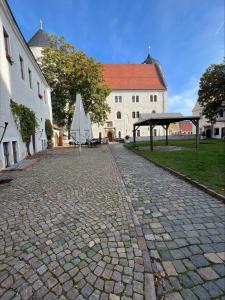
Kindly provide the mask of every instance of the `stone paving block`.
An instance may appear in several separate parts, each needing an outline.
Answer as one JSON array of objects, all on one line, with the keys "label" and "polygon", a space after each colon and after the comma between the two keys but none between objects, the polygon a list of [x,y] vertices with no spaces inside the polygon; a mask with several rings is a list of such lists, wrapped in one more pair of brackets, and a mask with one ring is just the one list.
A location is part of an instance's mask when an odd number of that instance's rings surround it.
[{"label": "stone paving block", "polygon": [[198,300],[198,299],[192,291],[191,289],[184,289],[180,292],[184,300]]},{"label": "stone paving block", "polygon": [[167,273],[168,276],[176,276],[178,275],[175,268],[174,267],[173,263],[168,261],[163,261],[165,262],[162,262],[164,268],[166,273]]},{"label": "stone paving block", "polygon": [[171,293],[165,296],[165,300],[183,300],[182,295],[181,297],[180,293],[176,292],[172,293]]},{"label": "stone paving block", "polygon": [[193,292],[199,299],[204,300],[211,300],[211,296],[209,294],[207,290],[200,285],[197,286],[192,289]]},{"label": "stone paving block", "polygon": [[221,296],[225,293],[214,283],[215,282],[209,281],[204,284],[203,285],[204,288],[207,289],[208,293],[210,294],[212,298],[216,298]]},{"label": "stone paving block", "polygon": [[204,267],[209,265],[209,263],[203,255],[195,255],[191,257],[191,260],[194,265],[199,268],[200,267]]},{"label": "stone paving block", "polygon": [[216,254],[214,253],[205,253],[204,255],[210,262],[215,263],[223,263],[222,259]]},{"label": "stone paving block", "polygon": [[207,267],[205,268],[201,268],[197,270],[197,271],[204,280],[209,280],[218,279],[219,277],[219,275],[211,268],[213,267]]}]

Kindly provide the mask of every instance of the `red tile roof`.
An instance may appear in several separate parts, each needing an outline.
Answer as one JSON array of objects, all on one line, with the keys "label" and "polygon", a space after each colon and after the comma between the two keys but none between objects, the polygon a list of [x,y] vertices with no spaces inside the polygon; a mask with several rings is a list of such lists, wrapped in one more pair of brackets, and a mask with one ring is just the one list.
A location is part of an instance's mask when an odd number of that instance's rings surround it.
[{"label": "red tile roof", "polygon": [[166,87],[161,76],[160,72],[155,64],[104,64],[103,67],[104,78],[105,82],[111,89],[126,90],[138,90],[149,89],[166,90]]}]

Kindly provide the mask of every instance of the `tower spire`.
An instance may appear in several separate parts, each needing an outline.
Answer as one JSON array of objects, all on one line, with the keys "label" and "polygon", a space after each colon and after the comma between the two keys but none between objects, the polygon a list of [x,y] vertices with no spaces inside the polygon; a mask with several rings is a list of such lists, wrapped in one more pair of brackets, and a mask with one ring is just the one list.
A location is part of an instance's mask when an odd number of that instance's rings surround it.
[{"label": "tower spire", "polygon": [[150,51],[151,47],[149,45],[148,47],[148,55],[150,55]]},{"label": "tower spire", "polygon": [[43,22],[40,18],[40,28],[42,31],[43,27]]}]

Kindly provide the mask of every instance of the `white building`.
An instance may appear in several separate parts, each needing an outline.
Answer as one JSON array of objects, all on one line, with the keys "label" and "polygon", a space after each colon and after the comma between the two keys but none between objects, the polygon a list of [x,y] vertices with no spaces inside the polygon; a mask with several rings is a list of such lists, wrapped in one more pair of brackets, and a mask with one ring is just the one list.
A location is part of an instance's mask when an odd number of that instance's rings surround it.
[{"label": "white building", "polygon": [[[217,115],[216,123],[212,124],[208,121],[202,113],[202,107],[200,106],[198,101],[197,101],[192,111],[193,116],[200,116],[199,124],[200,134],[205,133],[206,137],[220,139],[225,137],[225,111],[221,109],[221,110]],[[193,130],[195,133],[195,126],[193,126]]]},{"label": "white building", "polygon": [[[26,157],[27,153],[25,144],[22,140],[18,127],[11,112],[10,105],[10,100],[23,105],[34,111],[39,126],[36,131],[35,136],[33,136],[30,148],[31,153],[41,151],[47,147],[47,140],[45,132],[45,120],[48,119],[52,120],[51,100],[50,89],[42,73],[40,68],[35,59],[21,32],[9,7],[5,0],[0,0],[0,142],[0,169],[13,164],[18,161]],[[4,136],[3,135],[5,123],[8,123]]]},{"label": "white building", "polygon": [[[129,137],[133,137],[133,125],[143,113],[163,113],[167,112],[168,100],[166,83],[165,82],[160,64],[149,55],[143,64],[104,64],[103,67],[105,83],[113,90],[107,98],[107,101],[111,109],[106,122],[103,126],[96,124],[92,126],[94,138],[100,138],[108,137],[110,142],[116,138],[123,138],[128,135]],[[143,127],[137,130],[137,137],[143,138],[149,136],[149,127]],[[165,130],[160,126],[154,128],[154,135],[163,135]]]}]

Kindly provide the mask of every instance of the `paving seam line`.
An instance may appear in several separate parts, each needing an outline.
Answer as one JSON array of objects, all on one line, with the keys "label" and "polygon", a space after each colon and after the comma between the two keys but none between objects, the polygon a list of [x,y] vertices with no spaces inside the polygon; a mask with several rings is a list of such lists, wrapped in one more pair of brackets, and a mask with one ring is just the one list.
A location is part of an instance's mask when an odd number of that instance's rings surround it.
[{"label": "paving seam line", "polygon": [[206,193],[211,196],[221,201],[225,204],[225,196],[222,195],[210,189],[206,186],[186,176],[181,173],[174,170],[168,167],[164,166],[159,163],[154,161],[154,160],[147,158],[139,154],[134,150],[126,148],[129,151],[131,151],[140,157],[141,157],[149,162],[150,162],[159,167],[179,178],[193,185]]},{"label": "paving seam line", "polygon": [[141,225],[138,218],[136,213],[133,208],[131,200],[121,173],[117,165],[115,158],[111,149],[109,145],[107,145],[112,157],[112,161],[119,174],[121,184],[126,192],[126,196],[131,213],[133,220],[133,221],[137,235],[136,237],[138,242],[138,245],[142,252],[143,253],[144,267],[145,273],[144,271],[145,283],[145,300],[156,300],[156,289],[154,281],[152,264],[151,261],[148,250],[147,246],[141,226]]}]

